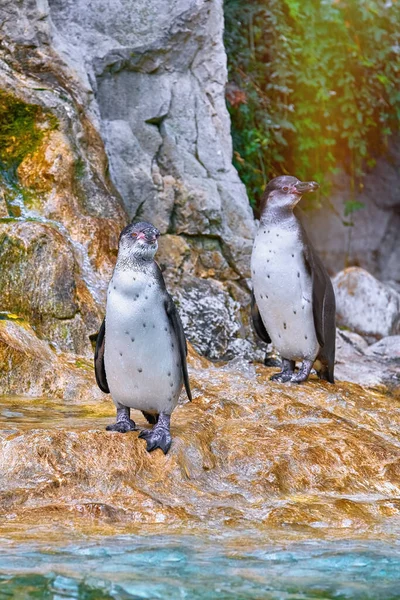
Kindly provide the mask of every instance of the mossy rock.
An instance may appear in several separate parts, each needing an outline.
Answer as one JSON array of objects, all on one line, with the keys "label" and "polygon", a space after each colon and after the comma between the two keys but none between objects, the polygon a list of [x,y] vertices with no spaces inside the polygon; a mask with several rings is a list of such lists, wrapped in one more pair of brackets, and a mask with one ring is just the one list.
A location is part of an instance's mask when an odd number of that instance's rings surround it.
[{"label": "mossy rock", "polygon": [[38,105],[28,104],[12,95],[0,89],[0,162],[3,168],[7,170],[11,168],[15,170],[25,157],[35,151],[47,131],[56,127],[58,122],[55,116],[48,112],[46,112]]}]

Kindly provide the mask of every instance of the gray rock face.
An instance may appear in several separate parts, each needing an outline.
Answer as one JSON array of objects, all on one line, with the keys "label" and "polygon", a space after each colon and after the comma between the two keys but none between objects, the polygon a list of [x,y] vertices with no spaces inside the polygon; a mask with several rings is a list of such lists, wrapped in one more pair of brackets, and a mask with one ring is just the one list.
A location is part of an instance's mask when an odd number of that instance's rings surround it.
[{"label": "gray rock face", "polygon": [[[400,246],[399,242],[400,220],[400,173],[399,169],[400,159],[400,138],[393,137],[386,156],[379,158],[375,167],[365,177],[362,190],[352,192],[350,178],[342,171],[335,179],[329,201],[320,210],[316,210],[305,216],[306,226],[312,241],[330,272],[334,274],[350,265],[360,266],[381,280],[392,279],[400,282]],[[350,216],[344,216],[344,202],[354,200],[361,203],[365,206]]]},{"label": "gray rock face", "polygon": [[336,298],[337,314],[337,321],[339,325],[344,326],[362,335],[375,339],[399,333],[400,329],[400,295],[390,287],[376,280],[371,274],[364,270],[356,267],[351,267],[339,273],[333,280]]},{"label": "gray rock face", "polygon": [[[235,339],[253,338],[246,319],[242,319],[237,306],[238,295],[248,304],[247,278],[253,235],[253,219],[244,187],[231,163],[232,153],[229,116],[225,107],[226,58],[222,40],[223,26],[223,0],[147,0],[110,2],[78,0],[24,0],[18,4],[8,0],[0,6],[0,18],[11,55],[18,58],[11,67],[10,76],[19,69],[42,80],[31,84],[31,90],[47,86],[51,92],[56,91],[71,121],[72,144],[82,145],[91,158],[90,174],[86,168],[72,189],[79,194],[83,214],[76,212],[74,223],[58,200],[47,200],[40,213],[73,230],[89,231],[84,215],[99,219],[117,216],[121,223],[121,212],[112,194],[102,193],[99,181],[105,179],[100,149],[92,150],[95,135],[87,136],[87,130],[100,132],[105,144],[111,179],[121,196],[128,219],[147,219],[157,226],[168,240],[179,236],[185,242],[178,247],[188,252],[180,258],[194,269],[174,272],[174,258],[166,262],[172,292],[188,287],[179,297],[183,314],[192,313],[193,295],[196,285],[202,298],[209,297],[208,328],[203,328],[201,343],[195,319],[187,317],[189,338],[203,351],[205,347],[213,358],[232,353],[228,348],[243,347]],[[94,251],[76,266],[83,271],[89,262],[100,263],[97,255],[103,251],[100,240],[89,243],[75,233],[74,242]],[[91,275],[91,294],[99,287],[97,300],[101,301],[109,268],[102,270],[97,278]],[[54,98],[32,91],[31,96],[53,110]],[[67,334],[64,349],[76,350]],[[100,226],[91,231],[93,238],[101,234]],[[87,124],[84,132],[78,123],[79,119]]]},{"label": "gray rock face", "polygon": [[349,381],[363,386],[380,388],[384,387],[397,395],[400,389],[400,335],[387,337],[369,346],[363,337],[353,332],[337,330],[336,337],[336,353],[335,378],[339,381]]}]

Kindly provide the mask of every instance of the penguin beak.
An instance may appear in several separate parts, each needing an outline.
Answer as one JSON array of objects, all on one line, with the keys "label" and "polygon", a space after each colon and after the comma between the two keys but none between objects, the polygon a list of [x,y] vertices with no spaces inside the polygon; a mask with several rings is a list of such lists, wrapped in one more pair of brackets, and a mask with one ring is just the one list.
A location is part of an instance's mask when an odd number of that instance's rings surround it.
[{"label": "penguin beak", "polygon": [[303,195],[304,193],[316,191],[319,187],[318,183],[314,181],[308,182],[302,182],[298,181],[293,187],[293,192],[299,195]]}]

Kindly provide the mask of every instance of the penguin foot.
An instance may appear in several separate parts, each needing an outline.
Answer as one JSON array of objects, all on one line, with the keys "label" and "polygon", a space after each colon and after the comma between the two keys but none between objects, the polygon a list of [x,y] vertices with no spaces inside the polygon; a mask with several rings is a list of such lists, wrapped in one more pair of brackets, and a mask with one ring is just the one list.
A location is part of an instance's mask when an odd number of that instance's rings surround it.
[{"label": "penguin foot", "polygon": [[286,371],[282,371],[271,375],[270,380],[275,381],[282,382],[280,383],[285,383],[291,380],[292,374],[291,372]]},{"label": "penguin foot", "polygon": [[294,373],[295,361],[283,358],[282,361],[282,371],[274,374],[270,378],[270,380],[279,382],[284,383],[290,381]]},{"label": "penguin foot", "polygon": [[146,451],[151,452],[159,447],[166,455],[172,443],[172,439],[170,433],[170,416],[163,413],[160,413],[158,423],[150,430],[142,430],[139,435],[139,438],[146,440],[147,446]]},{"label": "penguin foot", "polygon": [[106,429],[108,431],[113,431],[121,433],[125,433],[130,431],[134,431],[136,429],[136,425],[134,421],[130,419],[126,419],[128,420],[122,420],[115,423],[107,426]]},{"label": "penguin foot", "polygon": [[130,419],[130,408],[121,405],[117,405],[117,416],[116,423],[107,426],[106,429],[108,431],[113,431],[121,433],[125,433],[136,429],[136,425],[134,421]]},{"label": "penguin foot", "polygon": [[291,383],[301,383],[307,380],[308,377],[312,368],[313,364],[314,361],[304,360],[299,370],[295,375],[294,373],[290,379]]}]

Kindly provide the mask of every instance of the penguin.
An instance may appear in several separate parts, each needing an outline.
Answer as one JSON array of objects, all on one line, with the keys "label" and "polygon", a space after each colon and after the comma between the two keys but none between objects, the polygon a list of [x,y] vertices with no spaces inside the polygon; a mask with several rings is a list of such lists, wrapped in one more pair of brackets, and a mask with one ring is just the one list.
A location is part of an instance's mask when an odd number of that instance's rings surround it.
[{"label": "penguin", "polygon": [[[259,226],[254,243],[251,260],[251,272],[253,288],[251,307],[251,312],[254,328],[258,336],[267,344],[272,342],[282,358],[282,371],[271,376],[272,380],[297,383],[306,381],[314,364],[319,378],[334,383],[335,337],[335,296],[330,278],[293,209],[304,193],[315,191],[319,186],[316,182],[302,182],[291,176],[279,176],[269,182],[262,197]],[[295,372],[295,361],[302,361],[299,370]]]},{"label": "penguin", "polygon": [[159,230],[149,223],[141,222],[126,226],[120,234],[117,260],[107,293],[106,314],[97,337],[94,361],[96,381],[102,391],[111,395],[117,410],[116,423],[106,426],[107,431],[124,433],[137,428],[130,416],[130,408],[139,409],[150,424],[155,426],[150,430],[142,430],[139,437],[145,439],[148,453],[159,447],[166,454],[171,446],[170,417],[178,402],[183,383],[188,397],[192,401],[186,360],[187,346],[182,323],[172,298],[167,291],[161,271],[154,259],[158,246]]}]

